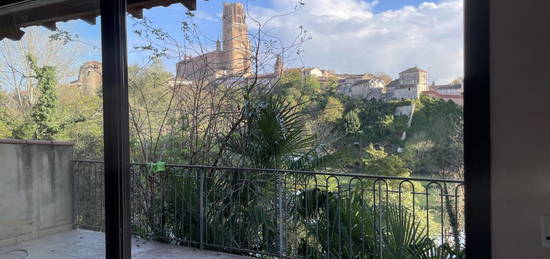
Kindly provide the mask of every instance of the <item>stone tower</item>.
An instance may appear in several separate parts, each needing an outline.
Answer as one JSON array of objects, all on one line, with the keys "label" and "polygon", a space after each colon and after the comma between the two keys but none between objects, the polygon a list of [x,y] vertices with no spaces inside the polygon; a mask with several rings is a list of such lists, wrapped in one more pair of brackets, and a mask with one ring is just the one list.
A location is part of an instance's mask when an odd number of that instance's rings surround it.
[{"label": "stone tower", "polygon": [[277,55],[274,67],[274,72],[276,76],[281,76],[284,70],[283,62],[282,59],[281,55]]},{"label": "stone tower", "polygon": [[71,82],[71,84],[76,86],[80,88],[83,94],[90,95],[96,95],[100,89],[102,85],[102,63],[95,61],[87,61],[80,67],[78,80]]},{"label": "stone tower", "polygon": [[247,26],[245,22],[245,13],[242,3],[224,3],[223,14],[223,62],[228,73],[232,74],[241,73],[248,73],[250,68],[250,45]]}]

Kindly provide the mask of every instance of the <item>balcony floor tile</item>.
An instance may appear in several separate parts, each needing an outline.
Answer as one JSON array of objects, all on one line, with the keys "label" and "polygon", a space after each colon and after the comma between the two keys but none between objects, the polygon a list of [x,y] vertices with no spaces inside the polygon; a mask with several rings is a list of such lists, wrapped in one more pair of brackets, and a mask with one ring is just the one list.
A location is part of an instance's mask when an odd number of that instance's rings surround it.
[{"label": "balcony floor tile", "polygon": [[[6,254],[6,252],[16,249],[24,249],[30,252],[30,258],[51,259],[98,259],[105,258],[104,253],[104,233],[86,230],[77,229],[33,240],[23,242],[17,245],[0,248],[0,259],[8,259],[25,258],[25,253],[21,251],[16,251]],[[219,259],[223,258],[232,259],[247,258],[240,256],[180,246],[171,245],[158,242],[139,239],[132,239],[132,258],[141,259],[153,258],[156,259],[173,259],[177,258],[204,259]]]}]

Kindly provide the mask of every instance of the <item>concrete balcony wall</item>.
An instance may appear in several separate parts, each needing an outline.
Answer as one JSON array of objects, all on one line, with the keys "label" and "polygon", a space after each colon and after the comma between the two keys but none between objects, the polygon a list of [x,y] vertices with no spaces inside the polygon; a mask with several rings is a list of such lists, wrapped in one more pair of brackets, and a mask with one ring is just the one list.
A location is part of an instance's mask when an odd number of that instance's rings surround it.
[{"label": "concrete balcony wall", "polygon": [[33,239],[68,230],[73,229],[73,188],[72,165],[73,147],[71,143],[46,141],[5,140],[0,140],[0,246],[12,245],[18,242]]}]

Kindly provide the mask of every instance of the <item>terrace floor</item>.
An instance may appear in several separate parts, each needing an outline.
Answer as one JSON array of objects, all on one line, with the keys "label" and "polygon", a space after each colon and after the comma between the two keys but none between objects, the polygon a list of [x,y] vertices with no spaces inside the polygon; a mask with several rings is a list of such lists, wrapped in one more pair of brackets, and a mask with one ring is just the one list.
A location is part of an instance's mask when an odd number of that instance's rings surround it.
[{"label": "terrace floor", "polygon": [[[34,240],[26,241],[16,245],[0,248],[0,259],[32,258],[45,259],[96,259],[105,258],[104,252],[105,250],[104,233],[86,230],[77,229]],[[245,257],[217,252],[196,249],[187,247],[171,245],[153,241],[133,239],[132,240],[132,258],[142,259],[149,258],[160,259],[187,258],[216,259],[225,258],[232,259],[247,258]],[[25,250],[29,252],[31,256],[27,257]],[[5,254],[9,251],[13,252]]]}]

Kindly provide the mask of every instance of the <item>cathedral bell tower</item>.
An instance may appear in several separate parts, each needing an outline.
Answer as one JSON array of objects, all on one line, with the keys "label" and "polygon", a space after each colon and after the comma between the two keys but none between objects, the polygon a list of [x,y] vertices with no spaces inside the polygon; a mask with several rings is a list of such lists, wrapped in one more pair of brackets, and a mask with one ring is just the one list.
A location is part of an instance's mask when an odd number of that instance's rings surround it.
[{"label": "cathedral bell tower", "polygon": [[277,55],[274,67],[274,74],[279,77],[282,76],[284,70],[283,63],[281,55]]},{"label": "cathedral bell tower", "polygon": [[250,70],[250,45],[247,26],[245,22],[245,13],[242,3],[224,3],[223,14],[223,56],[222,61],[228,73],[233,74],[243,73],[248,74]]}]

